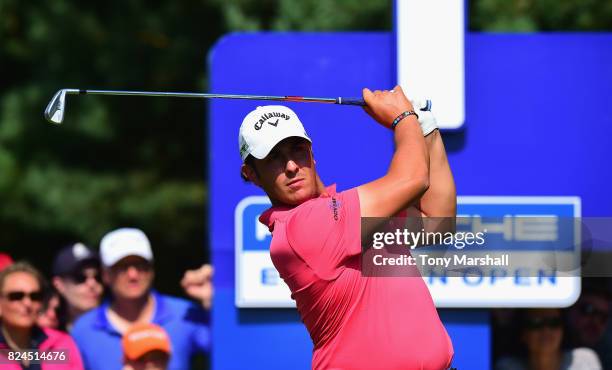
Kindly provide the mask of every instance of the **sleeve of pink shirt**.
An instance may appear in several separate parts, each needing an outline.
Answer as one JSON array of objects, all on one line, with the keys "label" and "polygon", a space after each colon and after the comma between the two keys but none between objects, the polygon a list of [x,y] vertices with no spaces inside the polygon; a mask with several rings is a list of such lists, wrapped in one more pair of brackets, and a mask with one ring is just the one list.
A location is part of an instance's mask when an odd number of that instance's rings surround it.
[{"label": "sleeve of pink shirt", "polygon": [[298,256],[321,278],[331,280],[337,278],[342,271],[347,258],[361,254],[361,229],[360,206],[357,189],[355,188],[327,197],[320,197],[300,205],[287,221],[286,231],[289,244]]}]

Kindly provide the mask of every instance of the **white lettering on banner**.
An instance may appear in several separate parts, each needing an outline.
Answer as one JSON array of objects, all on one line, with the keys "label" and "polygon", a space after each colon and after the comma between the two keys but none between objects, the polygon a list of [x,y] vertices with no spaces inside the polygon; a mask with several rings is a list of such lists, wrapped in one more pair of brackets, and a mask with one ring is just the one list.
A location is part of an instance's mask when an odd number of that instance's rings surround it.
[{"label": "white lettering on banner", "polygon": [[505,241],[558,241],[558,229],[559,217],[555,215],[505,215],[500,223],[495,221],[483,222],[481,215],[457,215],[457,225],[471,227],[472,232],[485,232],[488,234],[502,234]]},{"label": "white lettering on banner", "polygon": [[503,234],[505,240],[512,240],[513,228],[512,229],[513,218],[509,215],[504,215],[502,223],[484,223],[479,215],[475,215],[471,217],[472,221],[472,225],[473,229],[478,230],[485,230],[489,233],[499,233]]},{"label": "white lettering on banner", "polygon": [[535,241],[554,241],[558,240],[558,217],[554,215],[515,215],[515,236],[516,240]]},{"label": "white lettering on banner", "polygon": [[261,283],[264,285],[268,285],[272,286],[277,285],[280,283],[280,276],[277,270],[273,267],[267,267],[262,269],[261,270]]},{"label": "white lettering on banner", "polygon": [[271,235],[267,226],[260,222],[259,223],[259,218],[260,214],[254,220],[255,224],[255,228],[256,234],[255,236],[257,240],[262,241],[268,236]]},{"label": "white lettering on banner", "polygon": [[544,269],[531,270],[523,268],[519,268],[511,270],[500,268],[483,270],[475,267],[464,270],[459,277],[456,271],[452,271],[453,276],[449,276],[448,270],[431,269],[423,271],[427,275],[426,280],[430,285],[438,284],[447,285],[453,278],[457,277],[461,279],[466,283],[472,285],[494,285],[506,282],[509,282],[516,286],[544,285],[555,286],[559,278],[557,271]]}]

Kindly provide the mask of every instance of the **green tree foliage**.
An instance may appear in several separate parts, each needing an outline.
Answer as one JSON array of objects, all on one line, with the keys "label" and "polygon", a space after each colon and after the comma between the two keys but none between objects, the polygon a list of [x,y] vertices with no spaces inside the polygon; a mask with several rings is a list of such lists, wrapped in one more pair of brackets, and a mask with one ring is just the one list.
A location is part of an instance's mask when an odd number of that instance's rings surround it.
[{"label": "green tree foliage", "polygon": [[608,31],[612,29],[612,2],[607,0],[472,0],[468,4],[470,17],[469,21],[471,30],[480,31],[506,32],[561,31]]},{"label": "green tree foliage", "polygon": [[[91,2],[70,0],[38,1],[2,0],[0,4],[0,65],[3,81],[0,93],[0,247],[16,256],[37,259],[44,264],[62,244],[71,240],[82,240],[95,247],[103,234],[113,228],[128,225],[142,228],[151,236],[159,260],[170,266],[175,263],[184,268],[202,262],[205,257],[206,170],[205,141],[205,106],[203,102],[161,98],[69,97],[64,126],[56,127],[44,122],[41,111],[56,90],[63,87],[202,91],[205,86],[205,57],[208,49],[224,31],[218,7],[201,1],[155,1],[147,0]],[[175,288],[180,271],[169,280]]]},{"label": "green tree foliage", "polygon": [[348,0],[309,0],[305,1],[283,0],[236,0],[232,1],[214,0],[221,7],[227,28],[231,30],[244,30],[248,31],[263,30],[296,31],[343,31],[356,30],[360,31],[373,30],[391,30],[392,0],[372,0],[368,1]]}]

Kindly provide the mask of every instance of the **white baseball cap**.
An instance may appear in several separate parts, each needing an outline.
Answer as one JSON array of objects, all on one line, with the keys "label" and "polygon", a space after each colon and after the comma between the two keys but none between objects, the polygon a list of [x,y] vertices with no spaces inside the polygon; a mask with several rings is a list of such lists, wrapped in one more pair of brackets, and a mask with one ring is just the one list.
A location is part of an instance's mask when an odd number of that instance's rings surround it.
[{"label": "white baseball cap", "polygon": [[100,257],[102,262],[105,267],[109,267],[113,265],[123,258],[129,256],[139,256],[149,261],[153,260],[152,250],[148,238],[141,230],[133,228],[121,228],[107,233],[102,239],[100,243]]},{"label": "white baseball cap", "polygon": [[239,148],[241,157],[243,161],[250,155],[258,159],[262,159],[266,157],[274,147],[281,141],[290,137],[300,137],[312,142],[312,141],[306,133],[303,125],[294,111],[284,106],[261,106],[250,112],[244,119],[241,125],[239,133]]}]

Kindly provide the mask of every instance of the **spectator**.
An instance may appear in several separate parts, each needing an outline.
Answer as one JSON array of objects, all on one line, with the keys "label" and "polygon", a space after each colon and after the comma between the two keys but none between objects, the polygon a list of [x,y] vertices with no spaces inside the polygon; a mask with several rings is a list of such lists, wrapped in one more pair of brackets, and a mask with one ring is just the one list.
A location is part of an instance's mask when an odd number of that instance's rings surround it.
[{"label": "spectator", "polygon": [[124,364],[123,370],[166,370],[171,354],[171,345],[167,334],[165,330],[157,325],[153,324],[135,324],[124,335],[122,339],[123,356]]},{"label": "spectator", "polygon": [[[17,262],[0,272],[0,309],[2,313],[0,339],[0,349],[4,349],[0,355],[4,357],[0,361],[3,370],[34,369],[78,370],[83,368],[81,357],[75,344],[70,336],[62,332],[47,328],[41,328],[35,324],[42,304],[43,296],[42,288],[44,283],[41,273],[29,264],[24,262]],[[10,361],[8,357],[10,351],[22,351],[27,349],[34,349],[40,351],[61,351],[65,353],[67,359],[65,363],[59,364],[54,364],[44,361],[39,365],[26,360],[19,362],[14,360]]]},{"label": "spectator", "polygon": [[60,298],[59,294],[56,290],[52,289],[48,289],[40,312],[38,316],[37,321],[38,326],[48,328],[60,330],[65,331],[64,327],[60,322],[59,316]]},{"label": "spectator", "polygon": [[585,369],[594,370],[603,369],[595,352],[587,348],[576,348],[564,351],[562,346],[564,333],[562,313],[561,309],[528,309],[519,311],[520,340],[524,347],[524,352],[519,357],[509,357],[500,359],[496,365],[496,370],[579,370]]},{"label": "spectator", "polygon": [[52,272],[53,276],[52,281],[54,287],[59,293],[62,299],[60,304],[58,316],[60,330],[71,330],[76,319],[84,313],[98,306],[100,302],[103,291],[103,287],[101,282],[100,261],[98,255],[81,243],[76,243],[62,249],[56,256],[53,265]]},{"label": "spectator", "polygon": [[582,292],[580,297],[576,303],[568,309],[568,325],[572,345],[578,347],[588,347],[597,351],[605,365],[609,368],[612,364],[612,360],[610,357],[610,343],[606,343],[604,336],[609,325],[609,316],[611,307],[610,296],[610,292],[605,279],[593,278],[584,278],[583,283]]},{"label": "spectator", "polygon": [[97,308],[83,315],[75,324],[72,333],[80,348],[87,368],[93,370],[121,369],[122,362],[121,337],[133,325],[139,323],[154,323],[164,328],[168,334],[173,348],[173,355],[169,363],[169,369],[183,370],[190,368],[190,358],[197,352],[208,352],[210,344],[209,321],[208,314],[200,306],[185,300],[160,294],[151,289],[154,277],[153,264],[153,256],[149,240],[141,230],[124,228],[110,232],[103,237],[100,247],[100,255],[103,267],[103,278],[109,290],[110,299]]},{"label": "spectator", "polygon": [[[13,262],[12,258],[8,254],[4,253],[0,253],[0,271],[1,271],[6,267],[12,264]],[[1,311],[0,313],[0,319],[1,317]]]},{"label": "spectator", "polygon": [[13,263],[11,256],[5,253],[0,253],[0,271],[2,270]]}]

